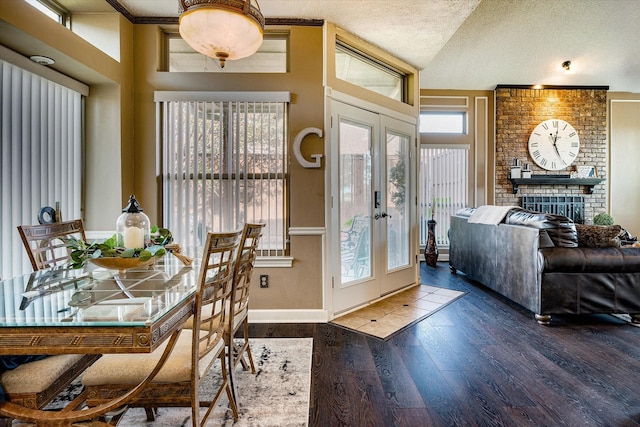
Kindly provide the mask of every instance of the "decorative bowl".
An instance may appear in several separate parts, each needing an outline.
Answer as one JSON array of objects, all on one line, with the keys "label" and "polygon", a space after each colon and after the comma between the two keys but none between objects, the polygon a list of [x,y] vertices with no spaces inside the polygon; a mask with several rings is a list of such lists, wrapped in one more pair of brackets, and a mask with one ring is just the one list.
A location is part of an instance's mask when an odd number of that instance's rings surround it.
[{"label": "decorative bowl", "polygon": [[153,265],[158,259],[156,256],[143,261],[136,257],[125,258],[121,257],[100,257],[98,258],[90,258],[89,261],[96,265],[107,269],[122,270],[145,267]]}]

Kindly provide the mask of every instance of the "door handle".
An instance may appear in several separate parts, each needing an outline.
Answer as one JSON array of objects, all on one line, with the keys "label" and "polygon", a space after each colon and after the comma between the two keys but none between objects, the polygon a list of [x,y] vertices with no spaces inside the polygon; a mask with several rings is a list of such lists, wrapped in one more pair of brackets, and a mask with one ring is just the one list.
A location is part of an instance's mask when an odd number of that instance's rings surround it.
[{"label": "door handle", "polygon": [[386,212],[381,212],[383,213],[376,213],[374,217],[377,220],[381,218],[385,218],[386,217],[391,218],[392,216],[387,214]]}]

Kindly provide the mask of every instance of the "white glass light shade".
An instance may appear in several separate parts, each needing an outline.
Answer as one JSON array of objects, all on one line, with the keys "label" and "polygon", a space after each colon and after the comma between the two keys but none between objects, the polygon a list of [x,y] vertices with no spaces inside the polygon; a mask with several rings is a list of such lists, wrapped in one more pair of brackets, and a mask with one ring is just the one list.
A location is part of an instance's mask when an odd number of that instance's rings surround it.
[{"label": "white glass light shade", "polygon": [[253,16],[244,14],[243,10],[218,4],[214,2],[200,5],[184,11],[180,17],[179,30],[182,38],[195,50],[205,55],[218,58],[223,66],[226,59],[234,60],[250,56],[260,48],[263,40],[263,26]]}]

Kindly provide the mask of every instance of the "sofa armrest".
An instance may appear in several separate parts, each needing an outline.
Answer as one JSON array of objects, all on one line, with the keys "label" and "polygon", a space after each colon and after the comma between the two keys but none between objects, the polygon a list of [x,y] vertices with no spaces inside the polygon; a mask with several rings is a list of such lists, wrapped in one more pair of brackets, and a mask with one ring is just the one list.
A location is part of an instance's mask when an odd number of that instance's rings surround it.
[{"label": "sofa armrest", "polygon": [[561,272],[562,273],[615,273],[636,272],[640,271],[640,248],[619,248],[615,247],[595,248],[571,248],[555,247],[553,248],[543,248],[539,250],[538,267],[541,273]]}]

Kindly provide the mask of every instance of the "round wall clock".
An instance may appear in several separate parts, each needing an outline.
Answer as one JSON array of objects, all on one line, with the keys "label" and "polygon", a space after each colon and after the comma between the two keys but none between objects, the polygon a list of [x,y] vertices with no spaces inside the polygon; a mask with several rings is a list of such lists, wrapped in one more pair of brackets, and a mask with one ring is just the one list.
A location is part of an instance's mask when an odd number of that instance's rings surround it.
[{"label": "round wall clock", "polygon": [[541,167],[547,170],[558,170],[566,168],[574,162],[578,154],[580,146],[579,138],[577,132],[568,122],[558,119],[550,119],[542,122],[535,127],[529,138],[528,146],[529,152],[534,162]]}]

